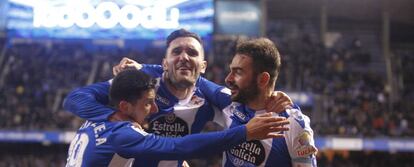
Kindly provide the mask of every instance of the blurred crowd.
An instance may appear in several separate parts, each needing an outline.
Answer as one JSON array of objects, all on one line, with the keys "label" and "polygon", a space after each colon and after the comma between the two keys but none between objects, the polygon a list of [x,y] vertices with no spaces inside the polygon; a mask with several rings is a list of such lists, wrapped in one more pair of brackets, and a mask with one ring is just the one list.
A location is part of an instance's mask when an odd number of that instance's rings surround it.
[{"label": "blurred crowd", "polygon": [[414,163],[413,158],[412,160],[413,153],[401,152],[398,153],[388,152],[360,151],[357,152],[353,151],[327,151],[318,154],[318,166],[325,167],[386,167],[390,166],[409,167]]},{"label": "blurred crowd", "polygon": [[66,157],[68,145],[51,145],[37,144],[27,143],[23,145],[19,143],[8,143],[6,144],[0,144],[0,167],[61,167],[65,166],[66,162]]},{"label": "blurred crowd", "polygon": [[2,129],[21,130],[55,130],[76,129],[77,125],[71,125],[75,117],[65,112],[60,112],[62,99],[69,89],[85,84],[90,70],[91,55],[85,54],[82,50],[77,48],[82,46],[72,45],[60,45],[56,44],[49,47],[43,44],[16,44],[8,47],[2,67],[2,76],[0,91],[0,116],[1,118],[0,125]]}]

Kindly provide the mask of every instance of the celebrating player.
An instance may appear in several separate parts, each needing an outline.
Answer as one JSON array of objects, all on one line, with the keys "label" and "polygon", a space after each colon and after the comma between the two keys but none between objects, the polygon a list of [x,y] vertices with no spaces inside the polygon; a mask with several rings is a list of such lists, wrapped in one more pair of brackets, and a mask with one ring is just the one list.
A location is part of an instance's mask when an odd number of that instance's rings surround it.
[{"label": "celebrating player", "polygon": [[[266,102],[271,96],[275,87],[281,64],[280,56],[278,51],[273,42],[265,38],[261,38],[239,43],[236,49],[236,53],[230,65],[230,71],[225,80],[231,92],[232,105],[228,105],[229,102],[223,101],[228,95],[224,94],[220,94],[213,99],[208,99],[216,103],[220,103],[226,118],[224,125],[227,128],[234,128],[245,124],[259,114],[265,113]],[[308,117],[302,113],[298,106],[294,104],[294,107],[276,115],[280,117],[284,117],[288,119],[290,123],[288,126],[290,130],[283,133],[285,138],[258,140],[245,142],[225,152],[223,159],[223,165],[226,167],[274,166],[283,167],[309,167],[316,166],[316,162],[315,155],[317,150],[314,144],[313,136],[313,132],[310,126],[310,121]]]}]

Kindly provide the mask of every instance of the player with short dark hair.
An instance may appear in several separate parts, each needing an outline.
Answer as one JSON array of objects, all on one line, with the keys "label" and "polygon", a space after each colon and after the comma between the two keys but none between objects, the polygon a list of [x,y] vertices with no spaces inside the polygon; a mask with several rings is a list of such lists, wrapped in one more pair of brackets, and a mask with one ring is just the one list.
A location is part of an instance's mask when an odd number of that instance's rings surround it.
[{"label": "player with short dark hair", "polygon": [[[234,128],[245,124],[259,114],[264,113],[267,99],[271,98],[274,89],[281,64],[281,59],[276,47],[273,42],[266,38],[260,38],[241,42],[237,45],[236,52],[230,65],[230,71],[225,80],[228,87],[231,91],[231,98],[234,102],[223,109],[226,120],[224,126],[226,128]],[[251,141],[245,142],[229,150],[225,151],[223,158],[223,166],[227,167],[252,166],[302,167],[311,167],[316,166],[316,162],[315,155],[317,150],[314,144],[313,136],[313,132],[310,126],[310,120],[307,116],[303,114],[298,106],[294,105],[291,109],[288,109],[274,116],[287,118],[290,123],[288,126],[290,130],[283,133],[285,137],[277,139],[270,139]],[[222,95],[210,100],[220,102],[228,95]]]},{"label": "player with short dark hair", "polygon": [[196,39],[202,46],[203,44],[203,43],[199,35],[196,34],[185,29],[179,29],[175,31],[174,31],[167,37],[166,44],[167,48],[169,47],[171,42],[177,38],[186,37],[190,37]]}]

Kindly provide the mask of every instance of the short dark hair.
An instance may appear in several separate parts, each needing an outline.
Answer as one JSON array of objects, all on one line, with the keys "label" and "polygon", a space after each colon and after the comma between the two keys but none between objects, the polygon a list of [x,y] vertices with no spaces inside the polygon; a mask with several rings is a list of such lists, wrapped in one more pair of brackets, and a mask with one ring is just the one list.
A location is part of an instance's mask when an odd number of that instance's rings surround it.
[{"label": "short dark hair", "polygon": [[266,38],[256,38],[258,39],[253,39],[245,41],[239,43],[236,48],[236,54],[242,54],[251,57],[253,62],[252,65],[254,72],[256,75],[262,72],[269,72],[271,81],[276,82],[280,70],[281,64],[281,60],[279,52],[274,43],[270,40]]},{"label": "short dark hair", "polygon": [[168,48],[171,42],[177,38],[182,37],[191,37],[197,40],[201,45],[203,44],[201,39],[200,36],[195,33],[194,33],[182,28],[183,29],[179,29],[174,31],[167,37],[167,41],[166,42],[167,48]]},{"label": "short dark hair", "polygon": [[136,100],[138,100],[143,94],[147,90],[155,88],[156,80],[151,77],[143,72],[136,69],[128,69],[121,72],[113,79],[112,84],[110,88],[110,102],[113,106],[117,107],[121,101],[126,101],[135,104]]}]

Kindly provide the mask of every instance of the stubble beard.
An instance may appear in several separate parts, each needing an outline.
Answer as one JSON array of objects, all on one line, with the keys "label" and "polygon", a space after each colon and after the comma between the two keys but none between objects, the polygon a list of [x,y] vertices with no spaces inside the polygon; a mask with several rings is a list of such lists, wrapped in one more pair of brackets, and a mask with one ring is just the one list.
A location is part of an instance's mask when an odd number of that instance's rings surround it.
[{"label": "stubble beard", "polygon": [[[184,89],[189,88],[195,85],[196,79],[200,75],[195,76],[195,78],[187,78],[183,77],[180,79],[176,79],[180,76],[177,76],[178,74],[171,73],[167,71],[166,70],[168,78],[167,79],[170,84],[175,87],[179,89]],[[191,75],[190,77],[192,77]]]},{"label": "stubble beard", "polygon": [[250,101],[251,101],[256,98],[259,94],[259,89],[257,83],[253,80],[248,87],[240,89],[236,84],[238,91],[237,95],[233,96],[231,96],[232,101],[238,102],[242,104],[246,104]]}]

